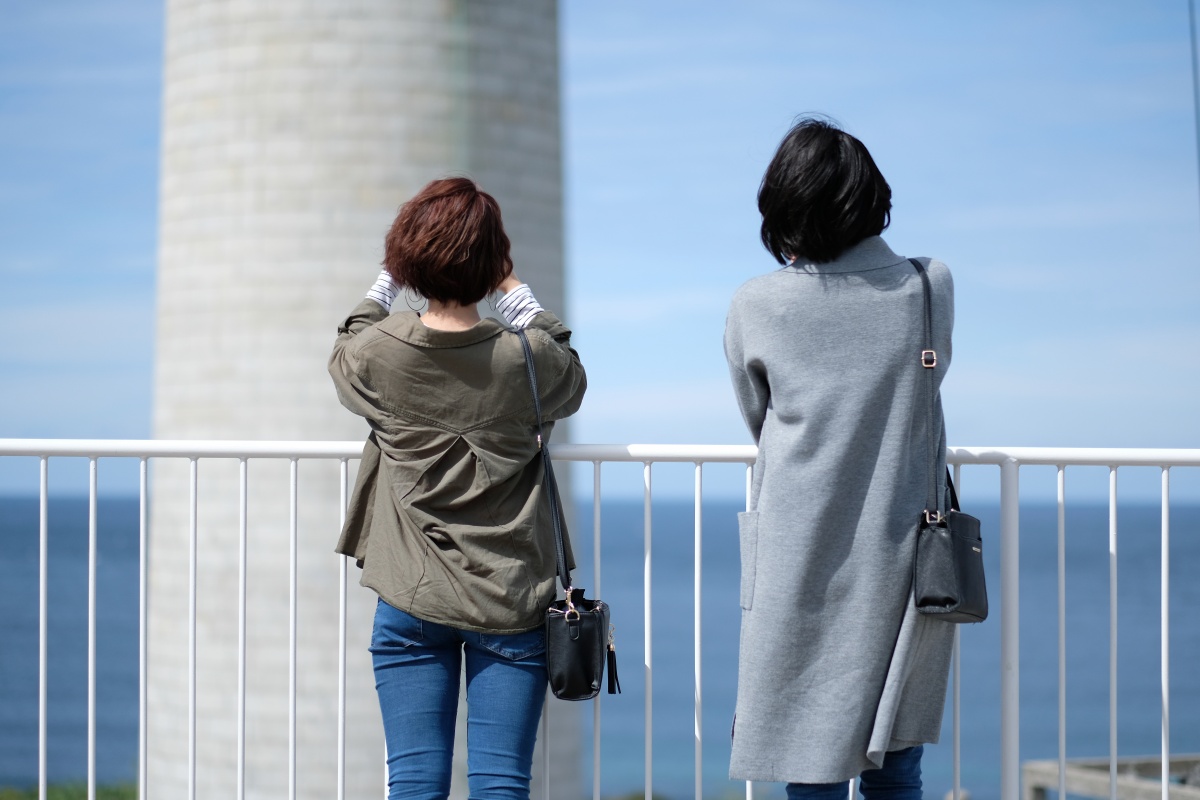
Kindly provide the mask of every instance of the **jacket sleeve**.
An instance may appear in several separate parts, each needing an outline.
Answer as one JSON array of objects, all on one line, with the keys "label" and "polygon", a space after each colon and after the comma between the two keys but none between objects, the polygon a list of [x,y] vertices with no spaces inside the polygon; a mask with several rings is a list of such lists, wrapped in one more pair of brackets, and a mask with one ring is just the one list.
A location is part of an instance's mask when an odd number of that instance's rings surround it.
[{"label": "jacket sleeve", "polygon": [[328,363],[328,369],[335,386],[340,401],[348,410],[373,422],[378,421],[380,414],[378,395],[371,383],[369,374],[361,356],[361,344],[360,333],[388,317],[389,312],[373,299],[364,299],[351,313],[339,327],[333,350]]},{"label": "jacket sleeve", "polygon": [[538,386],[544,420],[556,421],[567,417],[579,411],[587,386],[586,374],[578,354],[570,345],[571,332],[552,312],[542,311],[531,320],[526,330],[539,332],[530,337],[532,345],[535,339],[543,345],[534,349],[539,378]]},{"label": "jacket sleeve", "polygon": [[770,390],[764,363],[746,350],[740,310],[735,300],[726,321],[724,347],[734,391],[744,420],[756,444],[758,444],[770,399]]}]

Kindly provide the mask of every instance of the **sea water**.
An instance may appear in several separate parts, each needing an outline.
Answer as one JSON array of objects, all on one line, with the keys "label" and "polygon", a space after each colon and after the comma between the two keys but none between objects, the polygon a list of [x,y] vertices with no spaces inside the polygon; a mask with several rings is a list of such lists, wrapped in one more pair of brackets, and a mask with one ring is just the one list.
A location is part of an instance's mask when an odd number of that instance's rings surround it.
[{"label": "sea water", "polygon": [[[693,504],[662,499],[653,504],[651,562],[652,633],[651,668],[647,668],[643,625],[644,571],[643,504],[639,501],[603,502],[601,593],[612,606],[623,694],[601,696],[602,796],[641,795],[645,781],[646,679],[653,676],[651,775],[655,794],[671,799],[693,797],[696,731],[695,713]],[[97,778],[102,783],[135,780],[137,751],[138,500],[105,497],[99,501],[96,596]],[[27,786],[37,781],[38,551],[38,499],[0,497],[0,785]],[[51,781],[80,780],[87,772],[87,500],[55,497],[50,504],[49,575],[48,771]],[[1157,505],[1123,504],[1118,517],[1118,751],[1123,755],[1156,755],[1160,746],[1160,511]],[[1075,503],[1067,509],[1067,755],[1073,757],[1108,755],[1109,545],[1107,506]],[[727,779],[730,726],[734,707],[739,620],[736,502],[706,501],[703,512],[701,706],[703,797],[744,797],[744,786]],[[1054,506],[1024,505],[1021,510],[1020,759],[1056,759],[1058,742],[1057,520]],[[994,504],[970,508],[983,522],[992,616],[985,624],[962,626],[961,783],[978,800],[999,796],[1000,722],[998,510]],[[1172,506],[1171,569],[1171,740],[1174,753],[1200,751],[1200,582],[1192,574],[1200,563],[1200,506]],[[950,706],[947,702],[942,744],[927,747],[923,764],[927,797],[940,798],[952,785]],[[575,582],[593,587],[591,504],[578,506],[573,540],[579,564]],[[587,781],[577,794],[590,797],[592,702],[579,705]],[[761,786],[755,797],[783,797],[781,787]]]},{"label": "sea water", "polygon": [[[96,767],[99,784],[136,781],[138,725],[138,654],[139,552],[137,499],[107,498],[99,500],[96,573]],[[88,502],[86,498],[54,498],[49,505],[47,657],[47,772],[51,781],[78,781],[87,776],[88,624]],[[0,497],[0,787],[34,785],[38,776],[39,554],[39,506],[37,498]]]},{"label": "sea water", "polygon": [[[693,610],[694,552],[692,503],[654,503],[652,543],[652,670],[644,667],[642,504],[602,504],[602,588],[617,627],[623,695],[601,697],[602,795],[641,793],[644,783],[645,675],[650,671],[653,683],[653,792],[672,798],[693,797],[695,751]],[[1109,750],[1109,540],[1106,504],[1068,505],[1066,515],[1067,757],[1107,757]],[[1118,750],[1121,755],[1155,755],[1160,752],[1160,507],[1125,503],[1118,514]],[[705,798],[745,797],[744,785],[727,780],[731,725],[736,689],[739,558],[735,517],[740,504],[713,504],[704,505],[702,562],[702,671],[703,793]],[[1020,759],[1055,759],[1058,754],[1057,507],[1043,504],[1022,506],[1020,520]],[[991,615],[983,624],[961,626],[961,784],[977,800],[999,798],[1000,737],[999,510],[995,503],[969,509],[982,519]],[[1200,506],[1173,506],[1171,530],[1171,750],[1176,753],[1200,751],[1200,584],[1194,574],[1200,562]],[[923,763],[926,798],[940,798],[953,787],[952,705],[947,701],[940,744],[927,746]],[[589,526],[577,526],[576,552],[590,553]],[[781,785],[755,793],[755,797],[784,797]]]}]

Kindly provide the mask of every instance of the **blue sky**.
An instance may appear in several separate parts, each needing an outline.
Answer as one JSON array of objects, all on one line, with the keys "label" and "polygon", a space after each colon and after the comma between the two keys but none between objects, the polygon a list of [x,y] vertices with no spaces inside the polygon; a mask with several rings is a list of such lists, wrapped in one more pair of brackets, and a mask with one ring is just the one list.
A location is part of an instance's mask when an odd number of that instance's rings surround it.
[{"label": "blue sky", "polygon": [[[775,265],[758,243],[754,192],[775,146],[797,113],[826,112],[867,144],[894,189],[893,225],[884,238],[901,254],[933,256],[951,265],[958,286],[955,358],[944,392],[952,444],[1200,447],[1200,222],[1186,2],[769,2],[723,3],[562,0],[563,112],[567,177],[568,317],[588,366],[592,389],[573,433],[576,441],[747,442],[729,387],[720,344],[727,299],[739,283]],[[4,5],[0,18],[0,437],[147,437],[150,421],[162,9],[158,0],[91,0]]]}]

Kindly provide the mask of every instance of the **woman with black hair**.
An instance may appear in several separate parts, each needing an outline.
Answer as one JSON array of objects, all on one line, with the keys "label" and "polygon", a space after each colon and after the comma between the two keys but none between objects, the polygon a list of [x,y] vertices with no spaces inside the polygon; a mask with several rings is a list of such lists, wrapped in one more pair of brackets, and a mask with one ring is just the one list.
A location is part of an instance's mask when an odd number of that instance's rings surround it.
[{"label": "woman with black hair", "polygon": [[929,411],[922,366],[924,302],[921,273],[910,260],[893,252],[879,235],[890,222],[891,190],[863,143],[823,119],[803,119],[788,132],[764,175],[758,195],[763,245],[783,267],[749,281],[734,294],[727,320],[725,350],[741,412],[759,450],[753,474],[751,510],[739,516],[742,564],[741,602],[743,613],[731,774],[734,779],[787,782],[787,798],[846,798],[848,780],[858,777],[865,798],[920,799],[922,745],[938,740],[953,638],[953,624],[917,614],[910,594],[917,525],[927,498],[930,469],[939,477],[938,491],[944,492],[945,438],[939,388],[951,358],[954,286],[945,264],[917,258],[932,283],[932,332],[936,359],[933,415]]}]

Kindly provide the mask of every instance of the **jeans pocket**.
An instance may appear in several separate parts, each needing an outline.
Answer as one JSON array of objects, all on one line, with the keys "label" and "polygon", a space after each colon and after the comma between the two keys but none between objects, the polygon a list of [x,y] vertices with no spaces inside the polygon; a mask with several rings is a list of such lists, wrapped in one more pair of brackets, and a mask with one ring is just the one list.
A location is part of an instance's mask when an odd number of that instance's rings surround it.
[{"label": "jeans pocket", "polygon": [[379,599],[375,615],[370,649],[372,653],[407,647],[422,642],[424,638],[423,621],[398,609]]},{"label": "jeans pocket", "polygon": [[479,640],[480,646],[500,656],[513,661],[520,661],[544,653],[546,649],[544,629],[540,627],[530,631],[513,634],[479,634]]},{"label": "jeans pocket", "polygon": [[756,575],[759,512],[740,512],[738,516],[741,570],[740,597],[740,607],[746,610],[752,610]]}]

